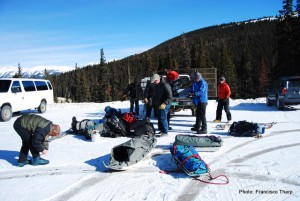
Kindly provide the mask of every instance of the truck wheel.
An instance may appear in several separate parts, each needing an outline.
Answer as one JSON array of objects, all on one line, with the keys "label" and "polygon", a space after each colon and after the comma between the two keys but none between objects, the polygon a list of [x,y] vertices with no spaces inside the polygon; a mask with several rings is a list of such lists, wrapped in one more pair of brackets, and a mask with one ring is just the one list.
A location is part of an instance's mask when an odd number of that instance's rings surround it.
[{"label": "truck wheel", "polygon": [[45,113],[47,108],[47,105],[45,101],[41,101],[40,106],[38,108],[38,112],[41,113]]},{"label": "truck wheel", "polygon": [[1,110],[1,120],[4,121],[9,121],[11,119],[12,115],[12,111],[10,106],[6,105],[2,107]]},{"label": "truck wheel", "polygon": [[279,100],[281,99],[277,98],[276,103],[277,109],[279,110],[283,110],[284,109],[284,105],[282,101]]},{"label": "truck wheel", "polygon": [[192,116],[196,116],[196,109],[195,108],[191,108],[192,114]]},{"label": "truck wheel", "polygon": [[272,106],[272,102],[268,99],[270,98],[266,98],[266,102],[267,106]]}]

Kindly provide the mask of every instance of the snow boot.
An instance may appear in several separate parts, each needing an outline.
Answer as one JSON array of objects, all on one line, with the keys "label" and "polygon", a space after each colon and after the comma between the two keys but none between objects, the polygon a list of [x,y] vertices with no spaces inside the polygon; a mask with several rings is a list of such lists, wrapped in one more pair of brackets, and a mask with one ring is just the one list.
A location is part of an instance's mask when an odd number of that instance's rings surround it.
[{"label": "snow boot", "polygon": [[24,162],[18,162],[18,167],[22,167],[28,164],[32,164],[31,160],[29,159],[28,159]]},{"label": "snow boot", "polygon": [[49,160],[44,159],[39,156],[38,156],[34,158],[33,159],[32,165],[36,166],[39,165],[44,165],[49,164]]}]

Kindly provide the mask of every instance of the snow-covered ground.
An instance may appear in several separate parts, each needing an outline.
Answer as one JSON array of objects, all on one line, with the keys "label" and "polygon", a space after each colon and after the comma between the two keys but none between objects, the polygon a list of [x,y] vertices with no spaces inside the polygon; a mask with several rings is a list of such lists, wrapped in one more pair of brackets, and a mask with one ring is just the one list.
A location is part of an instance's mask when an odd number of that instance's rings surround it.
[{"label": "snow-covered ground", "polygon": [[[100,201],[113,200],[131,201],[144,200],[154,201],[163,200],[200,200],[300,200],[300,106],[290,107],[284,111],[278,111],[273,107],[266,106],[264,98],[250,100],[231,100],[231,110],[234,121],[243,120],[261,123],[278,122],[272,128],[267,130],[262,138],[239,138],[228,136],[226,131],[216,130],[213,122],[217,103],[213,101],[208,102],[207,115],[209,135],[221,136],[224,142],[220,150],[216,152],[200,152],[200,156],[210,165],[212,177],[224,173],[229,179],[229,185],[219,185],[207,184],[194,180],[183,173],[160,174],[158,170],[170,170],[176,168],[169,152],[161,155],[149,155],[130,170],[119,172],[113,172],[106,169],[102,162],[108,161],[112,147],[130,139],[128,138],[101,138],[100,142],[86,141],[83,136],[76,136],[70,135],[51,142],[48,154],[42,157],[50,160],[50,165],[17,167],[17,160],[21,143],[21,139],[14,130],[12,125],[17,116],[13,117],[10,122],[0,122],[0,201],[43,200],[96,200]],[[62,103],[49,105],[46,113],[40,115],[61,125],[63,131],[69,129],[72,117],[76,116],[78,120],[85,119],[101,119],[104,115],[104,107],[108,105],[116,108],[120,108],[123,112],[128,111],[129,101],[124,102],[98,103]],[[195,123],[195,117],[191,117],[191,111],[185,110],[171,118],[171,125],[173,129],[168,136],[159,138],[156,147],[151,153],[159,152],[160,149],[167,149],[174,141],[175,135],[181,133],[189,133],[191,125]],[[156,120],[152,119],[153,124],[157,127]],[[223,112],[223,121],[226,116]]]}]

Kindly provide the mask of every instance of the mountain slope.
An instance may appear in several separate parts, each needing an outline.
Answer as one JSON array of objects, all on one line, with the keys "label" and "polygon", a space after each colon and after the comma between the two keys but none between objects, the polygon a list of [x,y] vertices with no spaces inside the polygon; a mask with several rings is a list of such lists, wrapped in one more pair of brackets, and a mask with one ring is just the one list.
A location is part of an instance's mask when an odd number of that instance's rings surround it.
[{"label": "mountain slope", "polygon": [[[65,72],[69,71],[74,70],[74,68],[66,66],[51,66],[44,68],[46,67],[42,66],[38,66],[36,67],[30,68],[26,68],[22,69],[23,74],[23,78],[28,78],[32,77],[37,78],[44,78],[44,73],[45,69],[46,69],[50,76],[51,75],[58,75]],[[14,76],[17,72],[18,68],[16,67],[2,67],[4,68],[0,68],[0,78],[10,78]]]}]

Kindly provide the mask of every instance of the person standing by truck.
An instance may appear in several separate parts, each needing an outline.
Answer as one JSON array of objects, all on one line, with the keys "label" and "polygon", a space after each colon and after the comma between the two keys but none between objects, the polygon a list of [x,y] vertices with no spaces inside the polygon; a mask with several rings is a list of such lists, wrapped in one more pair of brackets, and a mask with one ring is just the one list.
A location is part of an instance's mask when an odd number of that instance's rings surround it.
[{"label": "person standing by truck", "polygon": [[154,105],[158,105],[158,128],[161,132],[160,131],[160,135],[167,135],[168,133],[169,127],[167,118],[171,105],[172,97],[172,93],[170,85],[166,82],[161,81],[160,77],[158,74],[154,74],[151,78],[150,82],[155,84],[155,91],[154,100]]},{"label": "person standing by truck", "polygon": [[175,96],[178,96],[178,81],[179,75],[177,71],[172,70],[168,69],[164,69],[164,70],[166,74],[166,81],[170,84],[172,91],[173,98]]},{"label": "person standing by truck", "polygon": [[135,81],[131,83],[123,90],[123,93],[126,97],[129,93],[130,101],[130,112],[134,112],[133,111],[135,105],[135,114],[138,115],[139,115],[139,99],[141,98],[142,94],[142,89],[139,84],[137,79],[135,79]]},{"label": "person standing by truck", "polygon": [[157,112],[158,107],[154,105],[153,99],[155,94],[155,85],[149,81],[148,80],[144,93],[144,101],[146,109],[146,118],[151,118],[152,108],[154,112],[154,117],[157,118],[157,116],[158,110]]},{"label": "person standing by truck", "polygon": [[197,131],[197,134],[206,134],[207,132],[206,112],[206,108],[208,103],[208,85],[207,83],[199,72],[195,72],[194,77],[195,80],[191,88],[191,90],[190,94],[193,98],[193,102],[196,107],[196,123],[192,129],[190,130]]},{"label": "person standing by truck", "polygon": [[[178,97],[178,89],[179,73],[177,71],[168,69],[165,68],[164,70],[166,74],[166,82],[168,82],[169,83],[171,87],[172,95],[174,97]],[[170,127],[170,120],[171,116],[170,115],[170,111],[168,114],[167,120],[168,119],[169,130],[172,130],[172,127]]]}]

